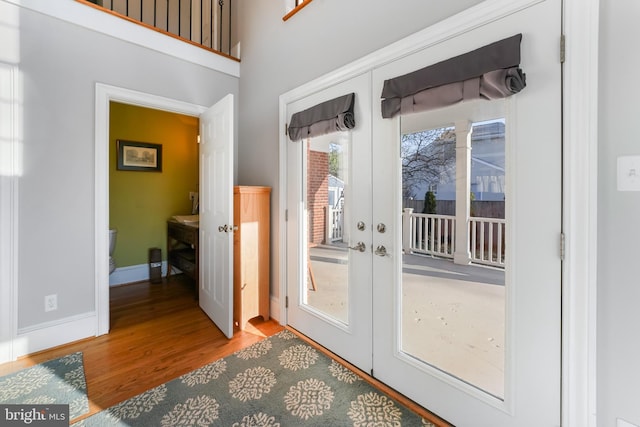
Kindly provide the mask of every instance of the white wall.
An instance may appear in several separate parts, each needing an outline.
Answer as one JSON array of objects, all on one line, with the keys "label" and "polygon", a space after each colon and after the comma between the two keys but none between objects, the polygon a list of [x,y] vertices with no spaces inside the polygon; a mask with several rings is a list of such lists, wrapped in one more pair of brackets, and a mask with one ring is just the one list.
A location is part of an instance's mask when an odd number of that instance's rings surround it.
[{"label": "white wall", "polygon": [[[285,0],[259,1],[239,1],[242,54],[239,104],[241,105],[238,156],[238,181],[244,185],[267,185],[273,187],[271,199],[272,213],[272,236],[279,236],[278,184],[279,170],[279,133],[284,129],[278,129],[278,101],[281,94],[312,80],[480,2],[480,0],[459,0],[452,2],[433,0],[405,0],[398,2],[378,0],[360,0],[338,1],[315,0],[287,21],[282,21],[285,11]],[[275,258],[272,267],[271,293],[277,297],[280,291],[275,279],[279,261]],[[272,239],[272,254],[278,254],[277,242]]]},{"label": "white wall", "polygon": [[[228,93],[238,94],[238,79],[234,77],[102,34],[0,0],[0,15],[11,20],[1,20],[3,35],[10,27],[15,37],[0,39],[0,61],[9,61],[19,69],[21,84],[21,146],[23,150],[22,174],[18,179],[19,197],[18,301],[17,314],[19,331],[30,330],[66,319],[84,315],[95,310],[94,279],[94,134],[95,86],[98,82],[206,106],[211,105]],[[44,296],[57,293],[58,310],[44,312]]]},{"label": "white wall", "polygon": [[613,1],[601,1],[599,113],[598,275],[598,427],[615,426],[617,416],[640,427],[640,271],[639,267],[640,245],[640,192],[619,192],[616,188],[616,164],[618,155],[640,155],[640,137],[638,128],[640,89],[635,83],[640,67],[640,54],[635,45],[640,38],[640,3],[636,0],[617,0]]}]

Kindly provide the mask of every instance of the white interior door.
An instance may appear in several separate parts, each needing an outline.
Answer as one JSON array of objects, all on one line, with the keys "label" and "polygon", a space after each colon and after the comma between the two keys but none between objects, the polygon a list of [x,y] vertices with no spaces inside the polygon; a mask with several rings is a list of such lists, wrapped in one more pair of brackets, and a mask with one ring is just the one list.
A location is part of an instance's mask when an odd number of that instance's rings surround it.
[{"label": "white interior door", "polygon": [[[527,87],[518,95],[502,101],[483,101],[390,120],[373,120],[373,167],[375,171],[390,170],[390,174],[373,174],[373,186],[377,195],[373,204],[373,223],[387,223],[387,234],[374,234],[373,247],[384,246],[390,256],[375,257],[373,264],[373,289],[374,373],[376,377],[456,425],[509,426],[560,426],[560,326],[561,261],[558,250],[561,230],[561,72],[559,53],[561,0],[546,0],[376,69],[373,73],[373,93],[381,93],[384,81],[518,33],[523,33],[521,65],[527,76]],[[464,135],[473,135],[471,124],[489,119],[504,124],[505,162],[505,258],[503,282],[481,283],[452,261],[444,268],[407,263],[410,252],[402,251],[402,168],[399,153],[402,136],[418,130],[447,130],[457,142]],[[488,359],[494,353],[492,381],[485,381],[468,368],[478,359]],[[495,169],[502,166],[477,158],[473,150],[456,144],[456,183],[463,179],[458,158],[467,150],[471,161],[481,161]],[[474,228],[469,221],[456,218],[455,235]],[[437,235],[439,243],[461,242],[429,229],[424,235]],[[410,283],[410,272],[423,276],[417,283]],[[415,333],[420,323],[429,325],[420,336]],[[455,202],[460,205],[469,194],[467,189]],[[418,351],[420,344],[427,349],[424,355]],[[465,340],[465,334],[475,334],[472,340]],[[494,335],[486,333],[492,323]],[[483,305],[492,308],[481,313]],[[464,282],[452,276],[466,277]],[[457,367],[449,363],[458,360]]]},{"label": "white interior door", "polygon": [[372,190],[371,186],[370,75],[365,74],[286,105],[288,122],[292,114],[328,100],[353,92],[355,96],[354,112],[357,126],[350,132],[339,132],[295,142],[287,141],[287,198],[288,212],[287,233],[287,323],[367,372],[371,370],[371,236],[372,232],[371,213]]},{"label": "white interior door", "polygon": [[231,338],[233,334],[233,177],[233,95],[229,94],[200,116],[200,214],[199,305],[227,337]]}]

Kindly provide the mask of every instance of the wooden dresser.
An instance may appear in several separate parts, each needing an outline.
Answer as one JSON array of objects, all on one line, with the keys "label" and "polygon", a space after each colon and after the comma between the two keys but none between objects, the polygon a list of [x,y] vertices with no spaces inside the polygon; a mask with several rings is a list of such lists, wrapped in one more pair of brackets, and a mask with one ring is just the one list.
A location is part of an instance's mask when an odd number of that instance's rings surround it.
[{"label": "wooden dresser", "polygon": [[269,320],[270,299],[270,187],[250,186],[235,186],[234,191],[234,225],[238,227],[234,234],[234,322],[241,330],[245,328],[247,321],[257,316],[261,316],[265,320]]}]

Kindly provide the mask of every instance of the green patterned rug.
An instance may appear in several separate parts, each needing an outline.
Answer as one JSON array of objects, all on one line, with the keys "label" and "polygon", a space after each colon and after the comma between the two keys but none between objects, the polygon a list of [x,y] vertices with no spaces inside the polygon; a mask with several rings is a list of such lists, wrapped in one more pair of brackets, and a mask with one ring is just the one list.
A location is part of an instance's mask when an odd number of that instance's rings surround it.
[{"label": "green patterned rug", "polygon": [[81,351],[36,365],[5,376],[0,377],[0,404],[26,404],[31,405],[54,404],[69,404],[69,419],[73,419],[89,411],[86,382],[84,373],[83,358]]},{"label": "green patterned rug", "polygon": [[434,426],[363,380],[359,376],[307,344],[290,331],[283,331],[249,347],[152,389],[76,423],[73,427],[90,426],[212,426],[247,427],[252,426],[273,427],[304,426]]}]

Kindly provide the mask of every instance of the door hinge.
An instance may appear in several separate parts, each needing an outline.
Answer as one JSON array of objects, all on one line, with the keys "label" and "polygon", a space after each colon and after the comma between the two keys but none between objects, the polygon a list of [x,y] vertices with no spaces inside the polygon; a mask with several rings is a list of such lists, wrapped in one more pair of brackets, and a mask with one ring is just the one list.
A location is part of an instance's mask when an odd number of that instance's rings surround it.
[{"label": "door hinge", "polygon": [[564,33],[560,38],[560,62],[563,63],[565,62],[566,54],[566,39]]},{"label": "door hinge", "polygon": [[564,261],[565,257],[565,253],[566,249],[565,246],[566,246],[565,241],[565,235],[562,231],[560,234],[560,260],[563,261]]},{"label": "door hinge", "polygon": [[285,136],[288,136],[288,125],[289,124],[285,123]]},{"label": "door hinge", "polygon": [[288,296],[285,296],[285,308],[288,308],[289,304]]},{"label": "door hinge", "polygon": [[286,209],[285,212],[285,222],[288,221],[288,209]]}]

